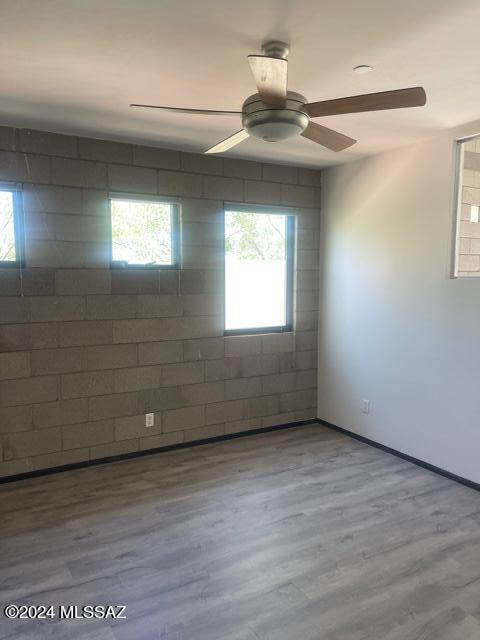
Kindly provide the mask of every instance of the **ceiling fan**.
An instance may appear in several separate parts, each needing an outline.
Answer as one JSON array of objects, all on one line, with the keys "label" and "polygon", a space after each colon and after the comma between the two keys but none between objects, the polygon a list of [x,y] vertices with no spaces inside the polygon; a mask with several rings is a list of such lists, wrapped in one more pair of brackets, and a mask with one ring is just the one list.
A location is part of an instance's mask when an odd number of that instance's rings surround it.
[{"label": "ceiling fan", "polygon": [[242,129],[208,149],[205,153],[221,153],[235,146],[250,136],[256,137],[268,142],[274,142],[300,135],[335,152],[341,151],[355,144],[356,140],[312,121],[311,119],[331,115],[422,106],[426,104],[426,94],[422,87],[409,88],[308,103],[305,97],[300,94],[287,90],[287,57],[290,49],[287,44],[277,41],[264,43],[261,55],[249,55],[248,59],[259,92],[248,97],[243,103],[242,111],[206,110],[138,104],[131,104],[130,106],[190,114],[242,116]]}]

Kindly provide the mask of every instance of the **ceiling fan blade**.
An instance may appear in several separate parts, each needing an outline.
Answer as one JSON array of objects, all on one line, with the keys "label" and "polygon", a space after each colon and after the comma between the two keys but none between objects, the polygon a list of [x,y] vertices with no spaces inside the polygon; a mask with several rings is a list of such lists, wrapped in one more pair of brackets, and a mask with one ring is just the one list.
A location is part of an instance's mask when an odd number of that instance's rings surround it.
[{"label": "ceiling fan blade", "polygon": [[369,94],[359,95],[330,100],[308,103],[304,106],[309,116],[314,118],[324,116],[371,111],[383,110],[423,106],[426,104],[426,97],[425,90],[421,87],[414,87],[405,89],[395,90]]},{"label": "ceiling fan blade", "polygon": [[169,107],[153,105],[137,104],[130,104],[130,108],[131,107],[162,110],[167,111],[179,113],[183,113],[199,115],[236,115],[241,116],[241,112],[234,111],[216,110],[211,110],[193,109],[185,108]]},{"label": "ceiling fan blade", "polygon": [[345,135],[323,126],[316,123],[310,122],[301,135],[333,151],[338,152],[347,148],[355,144],[357,141]]},{"label": "ceiling fan blade", "polygon": [[206,154],[219,153],[226,151],[231,148],[235,146],[244,140],[249,137],[249,133],[243,129],[239,131],[223,140],[212,147],[205,151]]},{"label": "ceiling fan blade", "polygon": [[266,104],[278,107],[285,107],[286,103],[287,89],[287,73],[288,63],[286,59],[259,55],[249,55],[248,59],[261,99]]}]

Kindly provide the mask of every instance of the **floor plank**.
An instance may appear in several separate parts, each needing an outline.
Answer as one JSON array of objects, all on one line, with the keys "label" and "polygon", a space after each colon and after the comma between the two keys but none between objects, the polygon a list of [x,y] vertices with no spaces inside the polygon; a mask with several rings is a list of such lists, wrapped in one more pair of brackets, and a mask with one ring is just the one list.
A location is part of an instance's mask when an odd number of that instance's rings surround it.
[{"label": "floor plank", "polygon": [[480,500],[477,492],[326,428],[313,425],[18,482],[0,487],[0,604],[69,605],[126,605],[126,620],[0,620],[0,638],[12,640],[48,639],[87,640],[434,640],[478,640],[480,636]]}]

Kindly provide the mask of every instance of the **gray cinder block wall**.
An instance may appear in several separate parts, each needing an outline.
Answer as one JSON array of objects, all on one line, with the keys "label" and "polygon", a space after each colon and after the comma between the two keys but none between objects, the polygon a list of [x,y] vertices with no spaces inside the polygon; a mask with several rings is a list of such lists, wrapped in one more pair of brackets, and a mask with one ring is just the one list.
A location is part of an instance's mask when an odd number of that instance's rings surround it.
[{"label": "gray cinder block wall", "polygon": [[[0,475],[3,476],[316,417],[316,335],[318,308],[318,268],[320,173],[316,171],[41,132],[0,127],[0,180],[22,183],[26,231],[26,269],[0,269]],[[232,337],[223,337],[223,200],[298,207],[294,333]],[[182,204],[182,268],[178,271],[111,271],[108,261],[108,190],[178,196]],[[155,412],[155,427],[146,429],[144,413]]]}]

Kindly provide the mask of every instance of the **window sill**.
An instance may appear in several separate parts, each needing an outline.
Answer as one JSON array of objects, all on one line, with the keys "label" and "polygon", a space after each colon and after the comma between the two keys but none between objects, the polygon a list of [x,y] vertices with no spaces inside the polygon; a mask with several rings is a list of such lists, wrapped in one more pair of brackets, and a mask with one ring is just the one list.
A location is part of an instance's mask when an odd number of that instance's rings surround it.
[{"label": "window sill", "polygon": [[134,264],[118,262],[113,262],[113,260],[110,264],[110,268],[112,269],[124,271],[133,270],[144,270],[148,271],[153,270],[180,270],[180,264]]},{"label": "window sill", "polygon": [[258,327],[242,329],[224,329],[224,336],[241,336],[258,335],[276,333],[282,334],[285,333],[294,333],[292,325],[284,325],[286,326],[266,327]]}]

